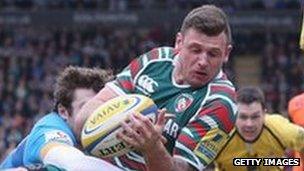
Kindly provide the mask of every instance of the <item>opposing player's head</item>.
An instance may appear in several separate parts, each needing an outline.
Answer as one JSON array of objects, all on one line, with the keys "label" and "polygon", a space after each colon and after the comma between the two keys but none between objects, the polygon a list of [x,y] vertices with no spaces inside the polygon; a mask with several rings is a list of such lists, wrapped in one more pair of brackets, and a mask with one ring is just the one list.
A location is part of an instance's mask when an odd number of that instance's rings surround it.
[{"label": "opposing player's head", "polygon": [[265,114],[266,110],[265,105],[265,98],[263,93],[259,88],[255,87],[247,87],[240,89],[237,93],[237,100],[238,114],[236,122],[236,126],[238,131],[242,138],[249,142],[255,141],[258,137],[262,130],[265,119]]},{"label": "opposing player's head", "polygon": [[185,82],[193,87],[201,87],[213,79],[220,70],[223,64],[228,60],[232,47],[231,43],[232,41],[230,28],[226,14],[220,9],[212,5],[204,5],[191,11],[185,18],[179,32],[176,37],[175,47],[179,54],[179,62],[181,70],[182,78]]},{"label": "opposing player's head", "polygon": [[106,82],[112,78],[112,75],[104,70],[94,68],[94,69],[85,68],[79,67],[74,67],[70,66],[65,69],[57,78],[55,86],[54,96],[55,106],[55,111],[63,118],[67,121],[70,126],[73,124],[75,115],[79,112],[80,108],[91,98],[95,96],[97,92],[103,88]]}]

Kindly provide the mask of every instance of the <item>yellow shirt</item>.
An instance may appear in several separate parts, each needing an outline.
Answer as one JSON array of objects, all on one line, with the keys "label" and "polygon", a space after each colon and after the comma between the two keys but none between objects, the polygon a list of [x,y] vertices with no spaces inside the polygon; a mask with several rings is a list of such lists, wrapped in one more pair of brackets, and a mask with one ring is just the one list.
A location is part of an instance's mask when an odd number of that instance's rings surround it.
[{"label": "yellow shirt", "polygon": [[[298,151],[304,148],[304,129],[297,125],[291,123],[286,119],[279,115],[266,115],[264,125],[262,131],[257,140],[252,143],[246,143],[235,129],[234,129],[230,140],[226,144],[215,160],[216,170],[229,171],[245,171],[249,169],[245,166],[233,166],[233,158],[264,158],[283,157],[286,149],[293,149]],[[265,171],[270,170],[280,170],[282,169],[277,167],[263,166],[261,165],[254,170],[261,170]]]}]

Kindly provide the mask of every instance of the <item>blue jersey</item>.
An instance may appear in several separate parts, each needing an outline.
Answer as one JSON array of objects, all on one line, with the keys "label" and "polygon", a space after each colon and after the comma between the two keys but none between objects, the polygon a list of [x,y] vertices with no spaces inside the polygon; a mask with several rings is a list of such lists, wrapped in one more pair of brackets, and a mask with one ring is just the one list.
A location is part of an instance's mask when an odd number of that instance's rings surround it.
[{"label": "blue jersey", "polygon": [[65,121],[58,114],[53,112],[47,115],[42,118],[36,123],[28,136],[11,152],[5,160],[1,163],[0,168],[1,169],[30,165],[42,164],[42,160],[40,157],[40,151],[47,143],[51,142],[55,142],[67,144],[73,146],[76,144],[76,139],[71,129]]}]

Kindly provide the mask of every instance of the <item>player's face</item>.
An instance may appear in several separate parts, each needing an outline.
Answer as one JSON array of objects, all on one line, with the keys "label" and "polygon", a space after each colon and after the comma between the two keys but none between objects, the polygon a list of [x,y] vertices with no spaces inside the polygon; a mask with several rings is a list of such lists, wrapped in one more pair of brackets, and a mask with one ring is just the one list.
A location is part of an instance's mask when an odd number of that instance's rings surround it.
[{"label": "player's face", "polygon": [[188,84],[195,88],[201,87],[207,83],[214,78],[217,73],[218,73],[224,62],[227,62],[232,46],[227,43],[226,36],[224,32],[216,36],[208,36],[203,33],[199,32],[194,29],[190,28],[183,34],[179,32],[176,39],[175,48],[179,51],[180,61],[180,74],[182,75],[184,83]]},{"label": "player's face", "polygon": [[73,96],[73,100],[71,104],[72,110],[72,112],[70,120],[71,124],[73,124],[75,118],[77,113],[79,112],[81,108],[89,99],[93,98],[96,94],[92,89],[80,88],[79,88],[75,90]]},{"label": "player's face", "polygon": [[236,126],[238,131],[240,134],[246,141],[251,142],[255,140],[259,135],[262,130],[264,122],[265,114],[265,112],[262,107],[261,103],[257,102],[254,102],[250,104],[238,103],[238,114],[236,122]]}]

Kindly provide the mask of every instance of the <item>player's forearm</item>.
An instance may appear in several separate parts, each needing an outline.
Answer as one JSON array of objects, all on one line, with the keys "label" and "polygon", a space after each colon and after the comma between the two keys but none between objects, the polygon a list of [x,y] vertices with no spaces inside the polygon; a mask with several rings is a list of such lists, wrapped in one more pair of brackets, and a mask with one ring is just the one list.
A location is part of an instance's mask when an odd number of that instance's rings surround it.
[{"label": "player's forearm", "polygon": [[73,125],[73,129],[78,139],[80,138],[81,132],[84,124],[86,120],[98,107],[104,103],[105,102],[96,98],[92,98],[94,99],[89,100],[81,109],[79,113],[77,113],[77,116],[75,120],[75,124]]},{"label": "player's forearm", "polygon": [[194,171],[194,169],[186,162],[180,159],[175,158],[170,155],[167,151],[163,144],[160,142],[155,145],[155,148],[151,149],[152,150],[144,154],[147,166],[149,171],[158,171],[162,170],[171,171]]},{"label": "player's forearm", "polygon": [[106,86],[95,96],[95,97],[91,99],[81,108],[80,112],[78,112],[75,120],[75,124],[73,125],[73,129],[76,134],[77,137],[80,138],[81,131],[86,120],[98,107],[107,101],[119,95],[113,91],[112,90],[110,87]]},{"label": "player's forearm", "polygon": [[61,168],[71,171],[88,171],[86,170],[95,171],[109,171],[107,170],[116,171],[120,171],[120,169],[115,166],[100,159],[99,159],[85,155],[80,151],[77,148],[61,145],[49,149],[45,156],[42,156],[44,165],[45,164],[50,164],[55,166]]},{"label": "player's forearm", "polygon": [[173,171],[173,158],[167,151],[163,144],[159,141],[159,142],[155,144],[155,148],[151,149],[150,151],[145,153],[144,155],[148,170],[151,171],[161,171],[159,170]]}]

